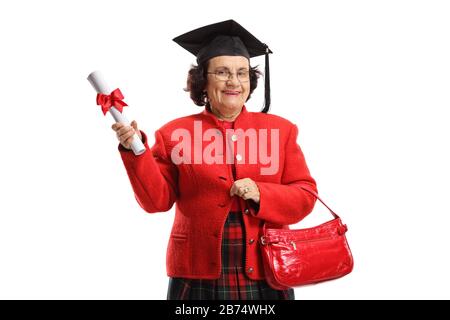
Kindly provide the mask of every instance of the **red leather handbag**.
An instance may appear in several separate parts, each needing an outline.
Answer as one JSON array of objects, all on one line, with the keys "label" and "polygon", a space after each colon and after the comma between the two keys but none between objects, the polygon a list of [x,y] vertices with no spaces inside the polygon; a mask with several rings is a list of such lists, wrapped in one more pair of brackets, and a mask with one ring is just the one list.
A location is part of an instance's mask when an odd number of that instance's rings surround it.
[{"label": "red leather handbag", "polygon": [[293,287],[339,278],[351,272],[353,268],[353,258],[345,234],[348,228],[341,220],[320,198],[314,191],[301,187],[312,194],[333,214],[334,219],[315,227],[295,230],[286,229],[270,228],[265,223],[263,227],[263,234],[260,240],[266,281],[273,288],[277,290],[283,290]]}]

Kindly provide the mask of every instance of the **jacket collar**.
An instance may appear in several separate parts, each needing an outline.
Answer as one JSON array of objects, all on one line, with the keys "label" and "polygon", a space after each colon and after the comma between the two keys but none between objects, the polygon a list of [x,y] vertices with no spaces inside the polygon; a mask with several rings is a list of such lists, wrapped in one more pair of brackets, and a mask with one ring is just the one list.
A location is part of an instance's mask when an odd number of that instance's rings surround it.
[{"label": "jacket collar", "polygon": [[[200,113],[213,123],[216,127],[220,127],[222,126],[219,121],[220,121],[215,114],[213,114],[206,106],[203,111]],[[249,113],[246,109],[245,105],[244,104],[241,111],[234,121],[235,125],[235,129],[237,127],[237,123],[241,123],[241,121],[247,119]]]}]

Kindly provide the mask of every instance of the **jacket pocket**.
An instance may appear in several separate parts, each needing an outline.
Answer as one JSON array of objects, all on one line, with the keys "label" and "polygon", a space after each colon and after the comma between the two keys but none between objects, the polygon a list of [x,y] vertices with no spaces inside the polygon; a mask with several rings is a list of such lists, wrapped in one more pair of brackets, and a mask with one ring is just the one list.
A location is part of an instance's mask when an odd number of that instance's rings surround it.
[{"label": "jacket pocket", "polygon": [[169,243],[167,249],[167,268],[169,275],[174,276],[183,276],[191,273],[191,254],[190,250],[189,241],[187,234],[179,233],[172,233],[170,236]]},{"label": "jacket pocket", "polygon": [[177,240],[187,240],[187,236],[186,234],[176,233],[172,233],[171,236],[172,239]]}]

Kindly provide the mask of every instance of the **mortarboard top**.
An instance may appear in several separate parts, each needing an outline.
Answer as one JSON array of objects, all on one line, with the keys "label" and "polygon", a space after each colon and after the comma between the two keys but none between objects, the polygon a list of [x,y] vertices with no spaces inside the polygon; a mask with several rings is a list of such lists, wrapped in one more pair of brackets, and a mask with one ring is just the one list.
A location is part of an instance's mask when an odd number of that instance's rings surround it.
[{"label": "mortarboard top", "polygon": [[249,59],[256,56],[265,55],[265,106],[261,112],[268,113],[270,105],[270,88],[269,65],[269,54],[273,52],[268,48],[268,46],[260,41],[244,28],[233,20],[225,21],[205,26],[185,33],[173,39],[177,43],[182,47],[197,57],[197,63],[200,64],[214,57],[226,55],[237,56],[243,56]]}]

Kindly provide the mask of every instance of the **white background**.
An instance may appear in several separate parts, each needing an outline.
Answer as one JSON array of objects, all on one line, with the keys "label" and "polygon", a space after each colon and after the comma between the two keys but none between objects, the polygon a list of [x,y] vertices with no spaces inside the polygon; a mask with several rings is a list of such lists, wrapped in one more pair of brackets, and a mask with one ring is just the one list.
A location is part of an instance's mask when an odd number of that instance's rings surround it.
[{"label": "white background", "polygon": [[[445,1],[178,1],[18,1],[0,3],[0,99],[1,103],[0,230],[0,299],[165,299],[168,280],[165,271],[166,247],[174,212],[147,215],[136,202],[118,151],[110,115],[104,117],[95,102],[95,93],[85,77],[94,70],[102,70],[112,86],[121,88],[130,107],[125,109],[126,116],[137,121],[154,143],[153,132],[169,120],[201,111],[183,91],[187,70],[196,59],[172,41],[173,37],[197,27],[233,18],[271,47],[272,113],[288,118],[300,127],[299,141],[322,196],[349,226],[348,239],[356,261],[353,273],[336,281],[296,289],[296,299],[413,299],[450,298],[449,253],[449,171],[450,5]],[[322,221],[331,218],[319,203],[313,214],[297,227]],[[250,111],[260,111],[263,99],[262,82],[247,106]],[[263,58],[252,62],[264,68]]]}]

